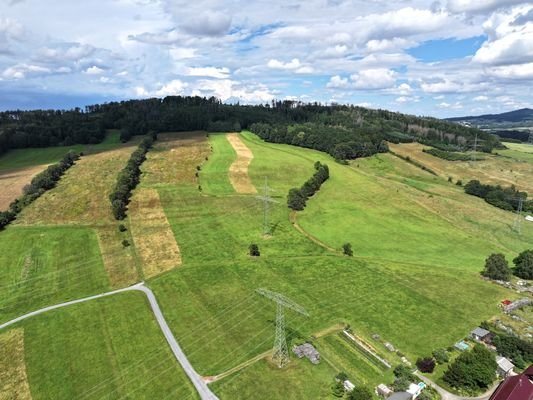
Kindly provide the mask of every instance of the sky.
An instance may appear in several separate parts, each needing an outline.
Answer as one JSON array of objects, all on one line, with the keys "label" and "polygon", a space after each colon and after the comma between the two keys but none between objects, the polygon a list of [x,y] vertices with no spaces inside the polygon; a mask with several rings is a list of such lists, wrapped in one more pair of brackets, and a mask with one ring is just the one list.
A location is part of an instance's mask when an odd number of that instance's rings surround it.
[{"label": "sky", "polygon": [[176,95],[216,96],[225,102],[254,104],[286,99],[306,102],[347,103],[414,114],[441,117],[495,113],[533,106],[533,3],[516,0],[443,0],[437,1],[399,0],[327,0],[285,1],[143,0],[0,0],[0,109],[69,108],[110,101]]}]

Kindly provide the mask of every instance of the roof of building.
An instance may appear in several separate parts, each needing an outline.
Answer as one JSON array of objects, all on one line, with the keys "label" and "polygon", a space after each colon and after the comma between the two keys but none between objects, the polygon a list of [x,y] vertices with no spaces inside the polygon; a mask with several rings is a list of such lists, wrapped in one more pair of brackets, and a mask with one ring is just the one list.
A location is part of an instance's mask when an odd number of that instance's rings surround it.
[{"label": "roof of building", "polygon": [[355,386],[351,381],[347,380],[346,379],[343,383],[344,386],[347,391],[352,391],[355,387]]},{"label": "roof of building", "polygon": [[389,387],[384,384],[379,384],[377,387],[378,391],[381,391],[383,393],[387,393],[385,394],[392,393],[392,391]]},{"label": "roof of building", "polygon": [[490,398],[490,400],[533,400],[533,385],[532,381],[533,375],[533,365],[531,365],[524,373],[507,378],[497,388]]},{"label": "roof of building", "polygon": [[406,391],[412,395],[417,395],[422,389],[419,385],[412,383],[411,383]]},{"label": "roof of building", "polygon": [[496,362],[497,362],[499,368],[506,372],[511,370],[515,367],[514,366],[511,362],[511,361],[506,358],[501,356],[497,356],[496,358]]},{"label": "roof of building", "polygon": [[412,399],[412,395],[410,393],[406,392],[396,392],[392,394],[387,400],[410,400]]},{"label": "roof of building", "polygon": [[483,337],[489,334],[491,332],[487,330],[480,327],[477,327],[473,330],[472,330],[471,334],[479,337]]},{"label": "roof of building", "polygon": [[505,299],[504,301],[503,299],[501,303],[504,305],[508,305],[512,304],[512,301],[508,299]]}]

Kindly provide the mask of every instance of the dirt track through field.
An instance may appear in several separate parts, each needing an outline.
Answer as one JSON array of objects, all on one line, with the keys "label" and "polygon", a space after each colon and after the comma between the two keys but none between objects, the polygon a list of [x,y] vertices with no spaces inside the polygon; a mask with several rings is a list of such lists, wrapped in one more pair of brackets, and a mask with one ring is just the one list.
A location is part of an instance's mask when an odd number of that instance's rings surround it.
[{"label": "dirt track through field", "polygon": [[248,168],[253,158],[253,154],[249,148],[243,143],[237,133],[231,133],[226,135],[227,139],[237,154],[237,158],[231,165],[229,169],[229,178],[232,185],[237,193],[247,194],[256,193],[258,192],[252,183],[248,173]]},{"label": "dirt track through field", "polygon": [[133,239],[137,252],[141,259],[143,271],[146,278],[154,276],[171,269],[181,264],[181,256],[180,251],[173,234],[172,230],[162,207],[158,191],[156,189],[140,188],[135,193],[129,207],[129,214]]},{"label": "dirt track through field", "polygon": [[24,186],[28,185],[33,177],[46,168],[45,164],[36,166],[9,171],[7,171],[0,173],[0,186],[2,189],[0,192],[0,211],[7,210],[11,202],[21,195],[22,195]]},{"label": "dirt track through field", "polygon": [[24,356],[24,332],[22,328],[18,328],[9,331],[0,335],[0,400],[27,400],[32,399],[28,381]]}]

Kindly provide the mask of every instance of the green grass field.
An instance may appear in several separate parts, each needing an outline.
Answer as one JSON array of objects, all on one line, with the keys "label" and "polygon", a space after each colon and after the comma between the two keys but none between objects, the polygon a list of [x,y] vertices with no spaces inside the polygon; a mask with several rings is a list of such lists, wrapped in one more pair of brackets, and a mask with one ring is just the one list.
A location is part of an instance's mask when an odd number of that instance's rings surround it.
[{"label": "green grass field", "polygon": [[8,152],[0,157],[0,172],[7,170],[17,169],[44,164],[49,164],[57,162],[69,151],[83,152],[85,154],[91,154],[109,150],[120,147],[119,132],[112,130],[107,135],[105,139],[100,144],[95,144],[63,146],[40,148],[15,149]]},{"label": "green grass field", "polygon": [[533,163],[533,145],[520,143],[512,143],[504,142],[503,144],[509,149],[501,150],[497,150],[497,153],[504,156],[512,158],[518,161],[523,161]]},{"label": "green grass field", "polygon": [[107,290],[109,285],[98,248],[96,236],[91,229],[76,227],[11,227],[0,234],[0,263],[2,270],[0,277],[0,322],[4,322],[14,317],[45,306]]},{"label": "green grass field", "polygon": [[147,399],[182,398],[193,399],[197,398],[191,384],[177,363],[152,315],[146,299],[142,293],[126,293],[54,311],[20,323],[24,328],[25,355],[28,378],[34,400],[45,399]]},{"label": "green grass field", "polygon": [[220,195],[236,193],[230,182],[228,175],[228,171],[231,164],[236,158],[236,153],[226,138],[224,134],[209,134],[209,140],[210,146],[217,149],[210,157],[208,161],[202,167],[200,174],[200,182],[203,192],[213,195]]},{"label": "green grass field", "polygon": [[[463,192],[460,188],[386,153],[342,165],[318,151],[264,142],[246,131],[240,137],[254,155],[248,171],[254,185],[259,188],[267,176],[275,204],[270,205],[269,222],[273,237],[263,236],[263,206],[255,195],[235,195],[226,173],[236,156],[224,135],[209,135],[209,142],[204,133],[166,134],[146,163],[141,185],[156,190],[181,253],[182,266],[146,281],[154,291],[169,324],[192,364],[201,375],[218,375],[270,349],[274,338],[275,304],[254,292],[259,286],[281,292],[306,308],[310,318],[287,311],[287,324],[291,343],[298,342],[340,323],[349,324],[356,334],[368,340],[375,332],[413,361],[437,348],[453,345],[483,320],[498,314],[499,300],[517,295],[479,279],[484,260],[491,252],[502,252],[511,257],[523,249],[533,247],[533,228],[525,226],[521,237],[511,232],[513,216]],[[317,340],[327,360],[315,367],[306,360],[295,360],[287,370],[279,371],[263,359],[211,385],[220,398],[284,399],[289,398],[329,398],[334,375],[342,368],[356,381],[372,385],[388,380],[390,372],[382,371],[336,336],[327,336]],[[315,161],[327,162],[332,176],[295,219],[308,235],[336,250],[349,241],[354,249],[354,257],[345,257],[314,242],[292,226],[285,200],[289,188],[301,186],[313,174]],[[34,398],[47,398],[50,388],[33,380],[49,367],[44,361],[26,358]],[[133,358],[143,340],[155,340],[156,333],[147,330],[139,334],[138,345],[110,347],[125,366]],[[96,334],[81,323],[74,344],[85,338],[90,347],[95,335],[112,344],[115,332],[103,330]],[[20,232],[20,247],[5,258],[24,257],[23,227],[9,227],[0,238]],[[57,311],[57,321],[46,334],[68,325],[68,311]],[[123,297],[118,309],[135,316],[135,299]],[[89,321],[105,318],[106,313],[91,305],[83,315]],[[170,395],[162,386],[154,385],[144,397],[152,398]],[[258,243],[262,256],[254,259],[247,254],[250,243]],[[86,388],[81,367],[75,370],[76,384]],[[51,356],[57,364],[75,363],[62,354]],[[109,347],[101,347],[91,357],[104,360]],[[195,166],[203,165],[200,180],[203,190],[199,192]],[[72,293],[98,290],[89,283],[82,291],[72,286]],[[210,144],[214,149],[206,163],[206,149]],[[158,376],[146,368],[145,380]],[[11,280],[20,273],[21,267],[13,269]],[[181,384],[168,381],[178,391]],[[65,256],[58,252],[56,264]],[[72,252],[84,254],[73,245]]]}]

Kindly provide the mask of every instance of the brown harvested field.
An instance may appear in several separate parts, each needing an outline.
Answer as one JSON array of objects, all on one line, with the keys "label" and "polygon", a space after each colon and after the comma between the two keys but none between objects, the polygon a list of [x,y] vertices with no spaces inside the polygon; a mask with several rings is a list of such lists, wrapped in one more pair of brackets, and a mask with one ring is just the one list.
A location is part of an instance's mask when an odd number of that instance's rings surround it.
[{"label": "brown harvested field", "polygon": [[210,148],[207,137],[205,132],[198,131],[196,132],[185,132],[163,133],[158,135],[158,139],[155,143],[153,148],[147,153],[147,160],[142,167],[143,175],[142,180],[144,185],[150,185],[181,184],[185,183],[196,184],[197,180],[195,173],[197,172],[196,168],[199,164],[198,160],[204,161],[210,154]]},{"label": "brown harvested field", "polygon": [[237,133],[231,133],[226,135],[227,139],[237,154],[237,158],[231,165],[229,169],[229,178],[232,185],[237,193],[249,194],[250,193],[258,193],[252,182],[248,173],[248,168],[253,158],[253,152],[242,142]]},{"label": "brown harvested field", "polygon": [[45,164],[36,166],[8,171],[4,171],[0,173],[0,185],[2,189],[0,192],[0,211],[7,210],[9,206],[9,204],[22,194],[23,189],[25,185],[29,184],[32,178],[47,167]]},{"label": "brown harvested field", "polygon": [[410,157],[434,171],[440,176],[447,179],[450,175],[454,181],[460,179],[465,183],[472,179],[476,179],[487,184],[499,184],[503,186],[507,186],[516,185],[520,190],[524,190],[529,193],[533,193],[533,164],[526,162],[516,162],[516,160],[489,154],[485,154],[479,155],[485,160],[475,161],[448,161],[423,152],[422,150],[429,147],[417,143],[399,144],[394,144],[390,143],[389,146],[391,150],[400,155]]},{"label": "brown harvested field", "polygon": [[180,251],[173,234],[172,230],[161,205],[159,194],[156,189],[146,188],[143,187],[136,190],[129,207],[129,215],[131,230],[137,252],[142,262],[142,266],[145,278],[148,278],[169,270],[181,264],[181,256]]},{"label": "brown harvested field", "polygon": [[115,150],[84,156],[71,167],[60,180],[55,188],[47,192],[28,207],[24,209],[17,220],[17,223],[26,224],[68,224],[72,223],[93,225],[113,221],[109,196],[116,182],[117,176],[124,166],[132,153],[136,148],[136,143],[130,143],[129,145]]},{"label": "brown harvested field", "polygon": [[24,332],[22,328],[9,330],[5,333],[0,334],[0,400],[27,400],[32,398],[27,377],[24,353]]}]

